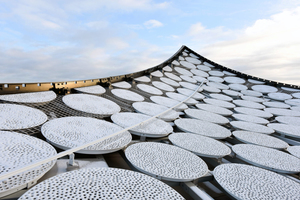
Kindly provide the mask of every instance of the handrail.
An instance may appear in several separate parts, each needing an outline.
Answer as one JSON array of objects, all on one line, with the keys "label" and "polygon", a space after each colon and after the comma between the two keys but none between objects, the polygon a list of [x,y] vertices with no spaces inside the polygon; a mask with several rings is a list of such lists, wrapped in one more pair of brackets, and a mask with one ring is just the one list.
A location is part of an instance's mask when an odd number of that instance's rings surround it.
[{"label": "handrail", "polygon": [[73,153],[82,149],[100,142],[104,140],[119,134],[130,129],[134,128],[155,118],[170,111],[171,110],[176,107],[188,100],[198,91],[205,81],[206,83],[207,81],[208,80],[204,80],[191,95],[179,103],[160,113],[144,121],[134,125],[126,128],[120,131],[114,133],[110,135],[103,137],[99,139],[85,144],[68,150],[62,152],[54,156],[52,156],[48,158],[26,166],[7,173],[5,174],[0,176],[0,180],[3,180],[13,176],[21,173],[38,166],[49,162]]}]

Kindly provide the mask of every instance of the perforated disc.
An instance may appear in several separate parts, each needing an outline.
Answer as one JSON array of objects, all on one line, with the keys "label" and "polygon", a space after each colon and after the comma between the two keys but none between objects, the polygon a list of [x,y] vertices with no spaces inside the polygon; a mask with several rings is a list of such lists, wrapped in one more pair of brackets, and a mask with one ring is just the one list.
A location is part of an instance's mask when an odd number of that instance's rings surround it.
[{"label": "perforated disc", "polygon": [[73,88],[76,90],[80,92],[88,93],[93,94],[102,94],[106,92],[105,88],[103,88],[103,87],[99,85],[95,85],[95,86],[82,87],[78,88]]},{"label": "perforated disc", "polygon": [[166,91],[172,92],[176,90],[171,86],[165,83],[158,81],[152,81],[152,84],[159,89]]},{"label": "perforated disc", "polygon": [[[177,91],[181,94],[186,95],[184,96],[189,96],[193,94],[194,92],[194,91],[189,89],[183,88],[177,88]],[[201,100],[205,98],[205,96],[197,92],[191,97],[197,100]]]},{"label": "perforated disc", "polygon": [[213,105],[207,104],[196,104],[196,106],[197,108],[211,112],[225,116],[229,116],[233,114],[233,112],[225,108]]},{"label": "perforated disc", "polygon": [[231,90],[227,90],[226,89],[222,90],[223,93],[229,96],[236,97],[242,96],[243,95],[239,92]]},{"label": "perforated disc", "polygon": [[12,94],[0,95],[0,100],[23,103],[42,103],[51,101],[55,99],[56,98],[56,94],[52,91],[46,91],[44,92],[36,92],[26,93]]},{"label": "perforated disc", "polygon": [[152,86],[151,86],[144,84],[137,84],[137,88],[138,88],[143,91],[150,94],[158,95],[162,95],[163,93],[162,91]]},{"label": "perforated disc", "polygon": [[220,83],[224,82],[224,79],[219,77],[209,76],[211,77],[207,77],[208,80],[212,82],[215,82]]},{"label": "perforated disc", "polygon": [[168,185],[152,177],[136,172],[122,169],[112,168],[87,168],[64,173],[53,177],[39,184],[31,189],[22,196],[19,200],[36,199],[49,199],[53,200],[60,199],[64,200],[75,199],[122,199],[126,200],[131,199],[159,199],[163,200],[168,199],[184,199],[183,197]]},{"label": "perforated disc", "polygon": [[185,182],[194,180],[203,176],[208,172],[208,168],[205,162],[201,158],[190,152],[178,147],[166,144],[161,143],[147,142],[143,142],[135,144],[128,147],[125,151],[126,158],[130,161],[132,165],[142,172],[149,174],[153,176],[159,177],[163,180]]},{"label": "perforated disc", "polygon": [[229,123],[229,120],[221,115],[206,111],[198,109],[187,109],[184,111],[186,114],[186,115],[192,118],[197,119],[204,121],[205,121],[218,124],[225,124]]},{"label": "perforated disc", "polygon": [[224,69],[223,73],[228,76],[235,76],[237,75],[228,71],[225,71]]},{"label": "perforated disc", "polygon": [[286,177],[276,173],[256,167],[248,165],[242,164],[237,164],[224,164],[217,166],[214,170],[214,177],[219,184],[232,196],[237,199],[251,200],[272,199],[276,199],[280,200],[285,199],[298,199],[300,195],[300,184]]},{"label": "perforated disc", "polygon": [[86,94],[69,94],[71,95],[67,95],[62,98],[63,102],[68,106],[76,110],[77,110],[89,113],[98,114],[104,116],[109,116],[115,113],[120,112],[121,109],[120,106],[112,101],[98,96]]},{"label": "perforated disc", "polygon": [[26,128],[34,127],[44,123],[48,119],[47,115],[43,112],[37,109],[26,106],[21,105],[7,104],[0,104],[0,129],[5,130],[23,129]]},{"label": "perforated disc", "polygon": [[[153,103],[145,102],[137,102],[132,104],[133,108],[138,112],[151,116],[154,116],[168,110],[168,107],[161,105]],[[172,110],[171,110],[166,113],[157,117],[159,118],[166,121],[172,121],[179,117],[179,115],[176,111]]]},{"label": "perforated disc", "polygon": [[232,101],[233,99],[229,96],[221,94],[210,94],[211,97],[215,99],[226,101]]},{"label": "perforated disc", "polygon": [[230,84],[232,83],[233,84],[244,84],[245,82],[245,80],[241,78],[237,77],[226,77],[224,78],[225,82],[226,82]]},{"label": "perforated disc", "polygon": [[[151,96],[150,99],[155,103],[160,104],[158,105],[163,105],[167,107],[172,107],[180,103],[181,102],[167,97],[159,96]],[[173,109],[175,110],[180,111],[184,111],[183,110],[188,108],[189,107],[185,104],[183,103],[178,106]]]},{"label": "perforated disc", "polygon": [[268,97],[274,100],[283,101],[288,99],[292,99],[292,96],[288,94],[284,93],[268,93]]},{"label": "perforated disc", "polygon": [[180,75],[180,78],[184,80],[185,81],[192,83],[195,83],[193,84],[198,83],[196,82],[198,81],[193,78],[189,76],[184,75]]},{"label": "perforated disc", "polygon": [[244,107],[256,109],[264,109],[265,107],[265,106],[259,103],[251,101],[243,100],[233,100],[232,102],[236,105],[242,107]]},{"label": "perforated disc", "polygon": [[175,145],[192,152],[200,156],[218,158],[223,157],[230,154],[231,153],[231,149],[224,144],[223,143],[211,138],[203,136],[190,133],[174,133],[168,136],[168,137],[171,142]]},{"label": "perforated disc", "polygon": [[263,103],[265,100],[262,98],[251,96],[247,96],[243,95],[242,97],[241,95],[241,99],[248,101],[251,101],[259,103]]},{"label": "perforated disc", "polygon": [[167,77],[176,81],[182,81],[182,79],[176,75],[175,75],[171,73],[165,72],[166,73],[164,73],[166,77],[167,75]]},{"label": "perforated disc", "polygon": [[290,100],[285,100],[285,104],[286,103],[293,106],[300,106],[300,99],[288,99]]},{"label": "perforated disc", "polygon": [[173,80],[168,78],[163,77],[159,79],[161,80],[161,81],[165,83],[175,87],[179,87],[180,86],[179,83]]},{"label": "perforated disc", "polygon": [[136,78],[133,80],[141,82],[146,82],[146,83],[151,81],[151,79],[150,78],[146,76],[144,76]]},{"label": "perforated disc", "polygon": [[276,116],[289,116],[300,117],[300,112],[292,110],[279,108],[265,108],[264,110],[267,112],[271,113]]},{"label": "perforated disc", "polygon": [[271,118],[273,115],[271,113],[261,110],[251,108],[241,107],[237,107],[233,109],[238,113],[247,114],[247,115],[251,115],[264,118]]},{"label": "perforated disc", "polygon": [[253,84],[264,84],[265,82],[252,79],[248,79],[248,83],[249,82]]},{"label": "perforated disc", "polygon": [[[155,118],[147,122],[141,124],[136,127],[129,130],[132,134],[143,136],[156,138],[157,137],[162,137],[167,135],[173,131],[173,130],[172,126],[168,123],[162,120]],[[142,122],[150,118],[150,116],[142,114],[136,113],[125,112],[123,113],[118,113],[111,116],[112,121],[118,125],[124,128],[127,128]]]},{"label": "perforated disc", "polygon": [[[179,82],[180,85],[185,88],[195,91],[199,86],[198,85],[186,82]],[[199,88],[198,92],[199,90],[201,93],[202,89],[203,88]]]},{"label": "perforated disc", "polygon": [[254,91],[256,91],[260,92],[264,94],[277,92],[279,90],[275,87],[266,85],[255,85],[251,87]]},{"label": "perforated disc", "polygon": [[186,57],[185,59],[189,62],[195,64],[201,64],[201,61],[199,59],[191,57]]},{"label": "perforated disc", "polygon": [[180,64],[185,67],[189,69],[194,69],[197,67],[192,63],[184,61],[180,61]]},{"label": "perforated disc", "polygon": [[296,117],[284,116],[279,116],[275,118],[278,122],[286,124],[288,124],[296,126],[300,126],[300,117]]},{"label": "perforated disc", "polygon": [[293,88],[285,87],[281,87],[282,90],[294,92],[300,92],[300,89]]},{"label": "perforated disc", "polygon": [[180,67],[175,67],[174,70],[179,73],[183,75],[192,76],[194,75],[188,70]]},{"label": "perforated disc", "polygon": [[207,85],[213,87],[223,90],[225,89],[229,89],[230,88],[226,85],[221,83],[215,82],[208,82]]},{"label": "perforated disc", "polygon": [[193,76],[193,79],[197,80],[199,83],[205,82],[206,80],[206,78],[199,76]]},{"label": "perforated disc", "polygon": [[228,108],[230,109],[235,107],[235,105],[229,102],[216,99],[204,99],[203,101],[206,103],[213,105],[215,105],[221,107]]},{"label": "perforated disc", "polygon": [[195,69],[191,69],[190,71],[194,74],[201,77],[208,77],[209,75],[209,74],[203,71]]},{"label": "perforated disc", "polygon": [[129,82],[122,81],[120,82],[112,83],[111,85],[115,87],[126,89],[127,89],[131,88],[131,84],[127,83]]},{"label": "perforated disc", "polygon": [[287,153],[285,153],[281,151],[266,147],[256,145],[248,144],[237,144],[232,147],[232,149],[238,156],[240,158],[245,161],[254,165],[260,167],[277,172],[284,173],[295,173],[300,172],[300,159],[293,156]]},{"label": "perforated disc", "polygon": [[215,87],[211,86],[202,85],[202,87],[201,88],[205,91],[211,93],[220,93],[221,91],[221,90]]},{"label": "perforated disc", "polygon": [[250,122],[238,121],[231,121],[230,123],[233,127],[237,129],[249,131],[261,133],[268,134],[274,133],[274,131],[273,129],[263,125],[251,123]]},{"label": "perforated disc", "polygon": [[288,147],[289,145],[285,142],[279,139],[265,134],[253,132],[245,131],[233,131],[232,134],[239,140],[243,142],[249,144],[253,144],[268,147],[278,149],[284,149]]},{"label": "perforated disc", "polygon": [[193,133],[198,134],[209,137],[217,139],[223,139],[229,137],[231,134],[231,132],[227,129],[219,125],[208,122],[206,122],[199,120],[195,119],[181,118],[183,119],[178,119],[174,122],[177,127],[183,131]]},{"label": "perforated disc", "polygon": [[288,125],[286,124],[275,123],[271,123],[267,125],[269,126],[268,127],[272,128],[273,129],[277,132],[281,134],[286,135],[297,138],[300,138],[300,131],[299,126]]},{"label": "perforated disc", "polygon": [[[4,131],[0,131],[0,167],[0,175],[3,175],[7,173],[42,160],[57,154],[55,149],[49,144],[37,138],[23,134],[18,133],[14,132]],[[22,189],[26,187],[28,183],[30,183],[42,177],[46,172],[52,168],[56,161],[51,161],[22,173],[1,181],[0,182],[0,197],[8,195],[16,191],[16,189]]]},{"label": "perforated disc", "polygon": [[230,89],[237,91],[247,90],[249,88],[247,86],[240,84],[230,84],[228,85]]},{"label": "perforated disc", "polygon": [[[54,145],[64,150],[77,147],[79,146],[110,135],[117,132],[122,130],[123,128],[112,123],[106,121],[93,118],[83,117],[64,117],[54,119],[48,122],[43,125],[41,131],[44,137]],[[81,150],[77,151],[77,153],[90,154],[100,154],[113,152],[118,150],[129,144],[131,140],[131,134],[127,131],[126,131],[107,139],[94,145],[87,147]]]},{"label": "perforated disc", "polygon": [[293,93],[292,96],[296,98],[300,98],[300,92],[296,93]]},{"label": "perforated disc", "polygon": [[172,64],[176,65],[180,65],[180,64],[177,60],[173,60],[172,63]]},{"label": "perforated disc", "polygon": [[112,88],[111,93],[121,99],[133,102],[140,101],[144,101],[144,97],[136,93],[129,90],[121,89],[113,89]]},{"label": "perforated disc", "polygon": [[153,72],[152,71],[151,75],[157,77],[163,77],[163,74],[159,71],[158,70]]},{"label": "perforated disc", "polygon": [[249,122],[258,124],[262,124],[264,125],[269,123],[269,121],[263,118],[251,115],[241,114],[233,114],[232,117],[234,117],[236,120]]},{"label": "perforated disc", "polygon": [[299,158],[300,158],[300,146],[291,146],[287,148],[287,151],[293,155]]},{"label": "perforated disc", "polygon": [[256,97],[261,97],[263,94],[261,92],[250,90],[242,90],[241,93],[245,95]]},{"label": "perforated disc", "polygon": [[268,107],[279,108],[290,108],[290,105],[286,104],[282,102],[263,102],[264,105]]},{"label": "perforated disc", "polygon": [[167,72],[172,72],[172,68],[168,66],[166,66],[162,69]]},{"label": "perforated disc", "polygon": [[209,71],[212,69],[210,67],[203,65],[197,65],[197,68],[200,70],[205,71]]},{"label": "perforated disc", "polygon": [[177,93],[172,92],[168,92],[165,94],[169,97],[178,101],[181,101],[185,100],[187,101],[183,102],[189,105],[194,105],[198,103],[199,103],[199,102],[192,98],[191,98],[187,100],[186,100],[188,97],[184,95]]}]

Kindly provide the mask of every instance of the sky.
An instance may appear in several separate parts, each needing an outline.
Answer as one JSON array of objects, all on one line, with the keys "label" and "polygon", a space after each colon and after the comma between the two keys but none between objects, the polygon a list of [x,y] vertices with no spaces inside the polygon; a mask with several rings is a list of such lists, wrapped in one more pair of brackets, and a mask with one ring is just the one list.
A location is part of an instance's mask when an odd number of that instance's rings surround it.
[{"label": "sky", "polygon": [[12,1],[0,0],[0,83],[22,83],[68,81],[101,78],[135,72],[150,68],[163,62],[173,55],[184,44],[201,55],[217,63],[244,73],[267,79],[291,84],[300,85],[300,0],[254,0],[250,1],[238,0],[230,0],[226,1],[216,0],[155,1],[149,0],[116,0],[112,1],[96,0],[53,0],[49,1],[29,0],[16,0]]}]

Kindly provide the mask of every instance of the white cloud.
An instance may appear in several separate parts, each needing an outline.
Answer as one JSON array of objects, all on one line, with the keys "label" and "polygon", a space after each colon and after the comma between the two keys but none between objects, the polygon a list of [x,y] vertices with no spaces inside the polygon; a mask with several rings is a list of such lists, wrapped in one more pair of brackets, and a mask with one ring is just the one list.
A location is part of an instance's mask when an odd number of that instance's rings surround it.
[{"label": "white cloud", "polygon": [[145,22],[144,23],[145,27],[148,29],[156,28],[161,27],[163,26],[163,22],[162,24],[160,21],[154,20],[149,20]]}]

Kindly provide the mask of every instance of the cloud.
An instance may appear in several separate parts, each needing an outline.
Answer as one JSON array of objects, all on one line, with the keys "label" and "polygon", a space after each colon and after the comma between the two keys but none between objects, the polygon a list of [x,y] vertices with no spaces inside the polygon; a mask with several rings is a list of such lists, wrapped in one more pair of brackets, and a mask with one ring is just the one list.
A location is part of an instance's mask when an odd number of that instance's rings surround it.
[{"label": "cloud", "polygon": [[144,23],[145,27],[148,29],[156,28],[161,27],[163,26],[163,22],[162,24],[160,21],[154,20],[149,20],[145,22]]}]

